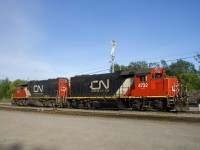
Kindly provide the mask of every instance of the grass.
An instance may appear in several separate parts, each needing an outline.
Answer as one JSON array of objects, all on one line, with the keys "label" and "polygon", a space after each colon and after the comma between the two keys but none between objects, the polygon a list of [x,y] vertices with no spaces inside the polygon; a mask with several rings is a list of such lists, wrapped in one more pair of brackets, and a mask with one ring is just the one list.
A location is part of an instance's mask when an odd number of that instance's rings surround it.
[{"label": "grass", "polygon": [[1,99],[0,98],[0,102],[5,102],[10,103],[11,101],[11,99],[5,98]]}]

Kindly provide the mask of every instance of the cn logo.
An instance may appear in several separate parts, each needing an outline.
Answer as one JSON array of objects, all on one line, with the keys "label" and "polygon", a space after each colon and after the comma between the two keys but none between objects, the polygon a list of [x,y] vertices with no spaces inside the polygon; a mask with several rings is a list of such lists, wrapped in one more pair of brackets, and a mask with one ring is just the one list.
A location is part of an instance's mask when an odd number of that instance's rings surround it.
[{"label": "cn logo", "polygon": [[34,85],[33,88],[33,92],[38,93],[42,93],[43,91],[43,85]]},{"label": "cn logo", "polygon": [[172,86],[172,90],[173,92],[178,91],[178,85],[175,83],[173,83]]},{"label": "cn logo", "polygon": [[106,83],[102,80],[96,80],[92,81],[90,87],[93,93],[94,92],[108,92],[109,90],[109,80],[108,78]]}]

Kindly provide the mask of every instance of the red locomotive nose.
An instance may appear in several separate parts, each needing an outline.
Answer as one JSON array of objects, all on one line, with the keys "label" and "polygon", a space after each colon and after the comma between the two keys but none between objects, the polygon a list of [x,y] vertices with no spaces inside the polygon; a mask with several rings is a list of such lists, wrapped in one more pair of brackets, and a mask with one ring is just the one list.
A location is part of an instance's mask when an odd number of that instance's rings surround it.
[{"label": "red locomotive nose", "polygon": [[17,85],[17,87],[14,93],[13,92],[13,97],[20,98],[25,98],[27,96],[26,91],[27,85],[28,84],[25,83]]},{"label": "red locomotive nose", "polygon": [[164,83],[166,83],[165,86],[165,90],[168,91],[168,96],[178,96],[179,94],[179,88],[178,84],[179,86],[177,78],[165,78],[167,79],[164,79],[168,81]]}]

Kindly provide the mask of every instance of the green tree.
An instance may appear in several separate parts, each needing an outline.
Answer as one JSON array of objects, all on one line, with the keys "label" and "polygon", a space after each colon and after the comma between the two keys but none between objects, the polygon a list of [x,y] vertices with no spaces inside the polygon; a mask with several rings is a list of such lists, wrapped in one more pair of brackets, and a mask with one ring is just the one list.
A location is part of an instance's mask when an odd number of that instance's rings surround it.
[{"label": "green tree", "polygon": [[186,85],[189,91],[192,90],[196,90],[200,89],[200,77],[196,74],[193,72],[186,72],[188,73],[183,73],[178,76],[179,82],[185,85],[185,87]]},{"label": "green tree", "polygon": [[[195,59],[199,64],[200,62],[200,53],[197,53],[195,57]],[[200,77],[200,67],[199,65],[198,74]]]},{"label": "green tree", "polygon": [[121,70],[120,65],[116,63],[115,65],[114,63],[114,70],[116,71]]},{"label": "green tree", "polygon": [[135,62],[131,62],[128,67],[130,70],[142,70],[148,68],[149,64],[145,61],[139,61]]},{"label": "green tree", "polygon": [[[124,70],[128,70],[128,66],[120,65],[117,63],[115,63],[114,67],[115,71]],[[112,70],[112,66],[110,66],[110,73]]]},{"label": "green tree", "polygon": [[11,86],[11,80],[10,82],[8,78],[5,79],[0,81],[0,99],[4,99],[9,98],[9,93],[8,92]]},{"label": "green tree", "polygon": [[178,78],[180,83],[184,85],[185,86],[187,86],[188,90],[200,89],[200,79],[195,68],[194,64],[190,63],[181,59],[176,62],[172,63],[169,65],[167,64],[165,60],[161,60],[161,64],[162,66],[166,71],[167,76],[174,76]]},{"label": "green tree", "polygon": [[167,76],[172,76],[172,73],[170,67],[165,60],[161,60],[160,63],[161,63],[161,67],[165,69]]},{"label": "green tree", "polygon": [[158,64],[160,63],[155,62],[151,62],[148,64],[148,68],[153,68],[161,66]]},{"label": "green tree", "polygon": [[195,57],[194,57],[197,62],[200,63],[200,53],[197,53]]},{"label": "green tree", "polygon": [[27,81],[19,79],[18,79],[16,80],[15,80],[11,83],[10,88],[7,92],[7,93],[10,98],[15,91],[17,84],[22,83]]},{"label": "green tree", "polygon": [[25,80],[22,80],[18,79],[12,82],[8,80],[10,79],[7,78],[6,79],[0,80],[0,99],[10,99],[10,98],[12,94],[15,90],[16,89],[16,85],[20,83],[25,82]]},{"label": "green tree", "polygon": [[183,60],[181,59],[180,59],[175,63],[173,63],[170,65],[171,75],[176,76],[178,77],[180,74],[185,73],[195,73],[196,75],[197,71],[195,68],[194,64],[191,63]]}]

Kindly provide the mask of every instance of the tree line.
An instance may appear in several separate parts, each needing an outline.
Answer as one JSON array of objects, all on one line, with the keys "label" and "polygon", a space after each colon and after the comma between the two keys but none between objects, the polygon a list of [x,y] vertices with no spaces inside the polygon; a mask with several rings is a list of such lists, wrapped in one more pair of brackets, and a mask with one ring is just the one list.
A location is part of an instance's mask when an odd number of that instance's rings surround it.
[{"label": "tree line", "polygon": [[0,80],[0,100],[4,99],[2,100],[10,99],[12,95],[12,94],[15,90],[17,85],[18,84],[26,81],[24,80],[19,79],[12,81],[11,81],[7,78],[5,79]]}]

